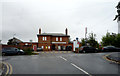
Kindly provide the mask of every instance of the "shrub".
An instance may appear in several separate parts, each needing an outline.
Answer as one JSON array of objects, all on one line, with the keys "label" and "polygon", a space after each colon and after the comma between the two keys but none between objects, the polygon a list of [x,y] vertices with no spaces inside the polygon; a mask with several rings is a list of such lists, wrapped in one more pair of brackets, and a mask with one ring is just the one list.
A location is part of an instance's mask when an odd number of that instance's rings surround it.
[{"label": "shrub", "polygon": [[28,55],[32,55],[32,49],[30,48],[28,48],[24,50],[25,54]]}]

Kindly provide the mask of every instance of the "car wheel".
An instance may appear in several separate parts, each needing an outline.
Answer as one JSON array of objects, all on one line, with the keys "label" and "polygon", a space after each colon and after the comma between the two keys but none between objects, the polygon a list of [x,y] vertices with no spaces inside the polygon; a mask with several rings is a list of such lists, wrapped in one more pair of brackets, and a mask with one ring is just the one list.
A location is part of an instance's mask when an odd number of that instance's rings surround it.
[{"label": "car wheel", "polygon": [[18,52],[18,56],[19,55],[22,53]]},{"label": "car wheel", "polygon": [[83,51],[83,53],[86,53],[86,51]]},{"label": "car wheel", "polygon": [[94,52],[97,53],[97,51]]},{"label": "car wheel", "polygon": [[5,53],[2,53],[2,56],[5,56]]}]

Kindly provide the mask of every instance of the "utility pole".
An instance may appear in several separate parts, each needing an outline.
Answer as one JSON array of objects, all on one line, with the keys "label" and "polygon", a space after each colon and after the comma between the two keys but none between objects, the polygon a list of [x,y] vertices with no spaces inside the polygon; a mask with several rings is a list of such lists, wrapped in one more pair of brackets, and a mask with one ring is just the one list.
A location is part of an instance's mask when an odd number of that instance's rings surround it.
[{"label": "utility pole", "polygon": [[87,26],[85,29],[85,45],[87,45]]},{"label": "utility pole", "polygon": [[117,7],[116,5],[118,15],[116,15],[114,20],[116,20],[117,18],[118,26],[118,34],[120,34],[120,2],[119,0]]}]

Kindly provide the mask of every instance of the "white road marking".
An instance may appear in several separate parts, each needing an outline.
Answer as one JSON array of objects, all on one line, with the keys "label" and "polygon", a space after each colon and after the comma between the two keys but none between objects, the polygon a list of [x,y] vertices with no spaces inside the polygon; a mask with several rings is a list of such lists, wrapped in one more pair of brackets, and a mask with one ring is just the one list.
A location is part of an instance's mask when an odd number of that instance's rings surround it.
[{"label": "white road marking", "polygon": [[66,61],[68,60],[63,57],[61,55],[60,58],[61,58]]},{"label": "white road marking", "polygon": [[70,64],[72,65],[81,71],[90,76],[93,76],[91,75],[87,72],[76,65],[72,63]]}]

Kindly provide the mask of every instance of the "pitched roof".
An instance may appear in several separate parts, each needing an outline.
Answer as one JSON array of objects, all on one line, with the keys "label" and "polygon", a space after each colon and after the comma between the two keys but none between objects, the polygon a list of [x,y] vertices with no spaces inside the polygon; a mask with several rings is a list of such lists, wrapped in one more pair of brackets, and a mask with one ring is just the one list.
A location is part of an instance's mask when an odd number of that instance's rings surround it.
[{"label": "pitched roof", "polygon": [[15,37],[14,36],[12,41],[15,42],[13,41],[19,42],[23,42],[21,40]]},{"label": "pitched roof", "polygon": [[70,36],[62,33],[43,33],[41,34],[37,34],[40,35],[45,35],[56,36]]}]

